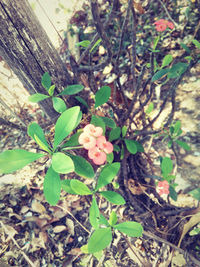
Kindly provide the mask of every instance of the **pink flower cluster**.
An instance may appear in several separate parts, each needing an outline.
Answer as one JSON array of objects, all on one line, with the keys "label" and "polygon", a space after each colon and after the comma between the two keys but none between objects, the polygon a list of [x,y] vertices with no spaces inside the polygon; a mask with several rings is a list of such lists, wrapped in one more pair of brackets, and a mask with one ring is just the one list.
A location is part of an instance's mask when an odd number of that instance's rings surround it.
[{"label": "pink flower cluster", "polygon": [[171,28],[169,29],[174,29],[174,25],[173,23],[163,19],[161,19],[159,20],[154,23],[156,27],[156,29],[158,32],[162,32],[166,30],[167,27]]},{"label": "pink flower cluster", "polygon": [[83,132],[79,137],[79,143],[83,145],[84,148],[88,150],[88,157],[93,160],[93,162],[97,165],[101,165],[105,163],[106,159],[106,154],[112,153],[113,149],[113,145],[109,142],[106,140],[105,136],[101,135],[103,134],[103,129],[100,127],[96,127],[92,124],[89,124],[84,127]]},{"label": "pink flower cluster", "polygon": [[163,195],[168,195],[169,193],[169,185],[168,181],[164,180],[165,181],[159,181],[157,185],[156,190],[160,196]]}]

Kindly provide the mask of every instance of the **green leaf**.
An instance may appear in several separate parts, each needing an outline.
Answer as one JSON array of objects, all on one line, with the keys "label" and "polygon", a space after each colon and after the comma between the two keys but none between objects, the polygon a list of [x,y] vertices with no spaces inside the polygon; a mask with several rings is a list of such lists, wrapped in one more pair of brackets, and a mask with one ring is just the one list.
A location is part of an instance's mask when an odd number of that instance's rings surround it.
[{"label": "green leaf", "polygon": [[92,193],[88,187],[86,186],[88,185],[86,185],[80,181],[75,179],[72,179],[70,183],[70,185],[72,189],[76,194],[81,195],[91,195]]},{"label": "green leaf", "polygon": [[93,198],[91,206],[89,212],[89,219],[90,223],[94,229],[98,229],[99,227],[99,220],[100,214],[99,209],[95,198],[93,195]]},{"label": "green leaf", "polygon": [[95,44],[94,44],[90,50],[90,53],[97,47],[102,40],[101,38],[97,40]]},{"label": "green leaf", "polygon": [[79,84],[74,84],[76,85],[70,85],[65,88],[59,95],[73,95],[78,93],[84,89],[84,86]]},{"label": "green leaf", "polygon": [[85,178],[94,178],[94,171],[92,165],[85,159],[83,157],[70,154],[69,155],[71,158],[74,164],[74,168],[75,168],[74,170],[76,174]]},{"label": "green leaf", "polygon": [[81,46],[87,48],[90,44],[91,43],[90,40],[84,40],[78,43],[76,43],[76,46],[79,46],[77,47]]},{"label": "green leaf", "polygon": [[78,141],[79,137],[81,133],[81,131],[78,132],[70,137],[68,141],[62,145],[62,148],[69,147],[77,146],[80,145]]},{"label": "green leaf", "polygon": [[118,162],[116,162],[105,166],[102,170],[99,176],[96,188],[95,190],[97,190],[103,187],[112,182],[112,181],[118,173],[120,168],[120,163]]},{"label": "green leaf", "polygon": [[189,54],[191,53],[191,51],[188,46],[183,43],[180,43],[181,47]]},{"label": "green leaf", "polygon": [[45,72],[43,76],[42,77],[41,82],[43,87],[47,90],[50,88],[51,84],[51,77],[48,72]]},{"label": "green leaf", "polygon": [[110,225],[113,226],[116,224],[117,220],[118,220],[117,215],[113,210],[110,215],[109,222]]},{"label": "green leaf", "polygon": [[43,94],[38,93],[34,94],[30,96],[29,96],[28,100],[33,103],[38,103],[38,102],[43,100],[49,98],[49,96],[44,94]]},{"label": "green leaf", "polygon": [[113,149],[115,152],[120,152],[120,147],[119,146],[114,144]]},{"label": "green leaf", "polygon": [[126,202],[123,197],[119,194],[113,191],[103,191],[98,193],[100,193],[100,194],[110,202],[117,205],[124,205]]},{"label": "green leaf", "polygon": [[54,153],[52,157],[52,168],[57,172],[63,174],[69,173],[74,171],[74,164],[71,158],[63,153],[59,152],[55,153]]},{"label": "green leaf", "polygon": [[179,140],[175,140],[176,143],[181,147],[187,151],[190,151],[191,149],[191,148],[188,144],[184,142]]},{"label": "green leaf", "polygon": [[114,120],[110,118],[106,117],[100,117],[104,122],[107,127],[111,128],[115,128],[116,126],[116,124]]},{"label": "green leaf", "polygon": [[137,152],[144,152],[144,148],[143,148],[142,144],[134,140],[132,140],[133,142],[137,147]]},{"label": "green leaf", "polygon": [[75,107],[70,108],[63,112],[58,119],[55,126],[55,131],[54,144],[54,148],[56,148],[63,140],[66,137],[73,131],[76,126],[78,117],[79,117],[80,113],[80,108],[79,106],[75,106]]},{"label": "green leaf", "polygon": [[44,179],[43,189],[44,193],[46,199],[49,204],[55,206],[58,202],[60,198],[61,186],[61,182],[59,174],[53,170],[52,166],[51,165],[49,169],[48,169]]},{"label": "green leaf", "polygon": [[20,149],[15,149],[13,150],[9,150],[5,151],[0,154],[0,172],[1,174],[5,174],[10,173],[22,168],[32,162],[44,156],[45,156],[45,154],[35,153]]},{"label": "green leaf", "polygon": [[[43,130],[37,123],[34,122],[32,123],[28,126],[28,128],[27,132],[29,136],[33,138],[38,145],[41,145],[41,141],[42,143],[46,148],[50,149],[50,147],[46,140]],[[36,135],[39,139],[39,140],[35,138],[37,137],[35,137]],[[46,152],[47,150],[43,148]]]},{"label": "green leaf", "polygon": [[195,39],[191,41],[193,42],[193,43],[199,50],[200,48],[200,42]]},{"label": "green leaf", "polygon": [[151,113],[154,109],[154,104],[155,103],[151,102],[145,112],[147,115]]},{"label": "green leaf", "polygon": [[171,159],[167,157],[163,157],[162,160],[161,165],[161,169],[163,174],[166,175],[172,172],[173,168],[173,163]]},{"label": "green leaf", "polygon": [[129,236],[134,237],[138,237],[142,236],[143,230],[143,228],[141,224],[136,222],[128,221],[129,222],[124,222],[113,226],[114,229],[116,229],[121,232],[128,235]]},{"label": "green leaf", "polygon": [[169,190],[169,196],[175,201],[177,201],[177,193],[174,188],[170,185]]},{"label": "green leaf", "polygon": [[89,108],[88,104],[87,103],[82,97],[76,96],[75,99],[76,99],[87,108]]},{"label": "green leaf", "polygon": [[53,96],[55,88],[55,85],[51,85],[49,89],[48,90],[49,95],[52,96]]},{"label": "green leaf", "polygon": [[137,151],[137,146],[133,140],[125,139],[124,139],[126,146],[127,150],[132,154],[136,154],[138,150]]},{"label": "green leaf", "polygon": [[38,135],[34,135],[34,137],[36,141],[36,142],[42,149],[50,154],[53,152],[49,149],[49,147],[44,144],[37,136]]},{"label": "green leaf", "polygon": [[54,109],[59,113],[63,113],[67,108],[65,103],[64,100],[58,97],[53,97],[52,100]]},{"label": "green leaf", "polygon": [[198,200],[199,202],[200,200],[200,188],[197,188],[193,190],[188,193],[189,194],[194,198]]},{"label": "green leaf", "polygon": [[171,55],[166,55],[163,60],[162,63],[161,69],[162,68],[163,68],[169,65],[173,60],[173,56]]},{"label": "green leaf", "polygon": [[122,128],[122,137],[125,137],[128,129],[127,126],[124,125]]},{"label": "green leaf", "polygon": [[181,121],[178,120],[178,122],[177,120],[174,126],[173,125],[174,131],[173,133],[177,135],[178,134],[180,129],[181,129]]},{"label": "green leaf", "polygon": [[111,88],[108,86],[104,86],[100,88],[95,95],[95,108],[96,108],[107,102],[110,97],[111,93]]},{"label": "green leaf", "polygon": [[103,130],[103,134],[105,134],[105,131],[106,127],[104,122],[101,117],[93,115],[92,116],[90,123],[96,126],[98,126],[102,128]]},{"label": "green leaf", "polygon": [[95,230],[95,231],[90,238],[88,244],[88,252],[90,253],[94,253],[100,251],[104,249],[111,243],[112,239],[112,233],[110,227],[108,228],[103,228]]},{"label": "green leaf", "polygon": [[71,186],[70,185],[71,179],[64,179],[66,180],[61,180],[61,186],[64,191],[70,194],[76,194],[76,192],[72,190]]},{"label": "green leaf", "polygon": [[120,160],[123,160],[124,159],[125,151],[124,145],[122,144],[121,150],[120,153],[121,151],[120,156]]},{"label": "green leaf", "polygon": [[155,50],[159,41],[160,37],[161,36],[157,36],[154,40],[153,43],[153,50]]},{"label": "green leaf", "polygon": [[111,142],[120,138],[121,132],[121,128],[119,127],[115,127],[117,128],[114,128],[110,131],[109,136],[109,141]]},{"label": "green leaf", "polygon": [[100,213],[100,215],[99,224],[107,226],[111,226],[110,225],[105,217]]},{"label": "green leaf", "polygon": [[112,151],[111,153],[107,154],[107,163],[110,164],[112,163],[114,159],[114,155]]},{"label": "green leaf", "polygon": [[163,78],[163,76],[169,72],[169,69],[162,69],[160,70],[154,74],[152,78],[152,82],[156,82],[154,81],[161,79],[159,78]]},{"label": "green leaf", "polygon": [[186,63],[179,62],[175,64],[174,64],[170,70],[168,74],[168,78],[176,78],[180,76],[187,70],[188,64]]}]

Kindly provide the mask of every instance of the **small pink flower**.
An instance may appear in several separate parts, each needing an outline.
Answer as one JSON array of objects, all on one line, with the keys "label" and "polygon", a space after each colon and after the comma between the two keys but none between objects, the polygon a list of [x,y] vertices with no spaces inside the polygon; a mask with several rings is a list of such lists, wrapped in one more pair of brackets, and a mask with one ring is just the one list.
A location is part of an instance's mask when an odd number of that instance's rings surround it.
[{"label": "small pink flower", "polygon": [[168,22],[167,25],[170,29],[174,29],[174,24],[172,22]]},{"label": "small pink flower", "polygon": [[113,150],[113,145],[109,142],[105,140],[107,139],[103,136],[101,136],[97,138],[97,147],[104,150],[104,152],[107,152],[105,153],[110,154]]},{"label": "small pink flower", "polygon": [[168,195],[169,193],[169,185],[168,181],[164,180],[165,181],[159,181],[157,185],[156,189],[159,195],[163,195],[164,194]]},{"label": "small pink flower", "polygon": [[97,137],[101,136],[103,133],[103,129],[100,127],[96,127],[92,124],[89,124],[84,127],[84,132],[88,134],[89,135],[93,135],[91,136]]},{"label": "small pink flower", "polygon": [[173,23],[163,19],[161,19],[157,21],[154,23],[156,25],[156,29],[158,32],[162,32],[166,30],[167,26],[168,27],[171,29],[175,28],[174,27],[174,24]]},{"label": "small pink flower", "polygon": [[101,165],[105,163],[106,159],[106,154],[98,149],[99,148],[95,147],[91,149],[88,152],[88,157],[93,160],[93,162],[97,165]]},{"label": "small pink flower", "polygon": [[79,137],[78,142],[79,140],[79,143],[83,145],[84,148],[88,150],[94,148],[96,145],[96,139],[94,137],[87,134],[83,132]]}]

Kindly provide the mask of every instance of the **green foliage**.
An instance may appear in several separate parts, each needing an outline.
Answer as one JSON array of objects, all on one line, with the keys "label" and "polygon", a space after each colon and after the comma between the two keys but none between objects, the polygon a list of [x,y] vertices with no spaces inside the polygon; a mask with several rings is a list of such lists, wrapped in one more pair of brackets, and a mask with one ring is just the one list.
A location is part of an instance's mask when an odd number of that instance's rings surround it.
[{"label": "green foliage", "polygon": [[121,132],[121,128],[119,127],[115,127],[117,128],[114,128],[110,131],[109,136],[109,141],[111,142],[120,138]]},{"label": "green foliage", "polygon": [[70,194],[76,194],[75,190],[74,192],[70,185],[71,179],[66,179],[61,181],[61,186],[64,191]]},{"label": "green foliage", "polygon": [[173,186],[171,185],[170,184],[169,191],[169,196],[175,201],[177,201],[177,194]]},{"label": "green foliage", "polygon": [[74,171],[74,164],[72,159],[68,156],[63,153],[59,152],[55,153],[54,153],[52,157],[52,167],[54,170],[54,171],[62,174],[66,174]]},{"label": "green foliage", "polygon": [[98,193],[100,193],[100,194],[110,202],[117,205],[124,205],[126,202],[123,197],[119,194],[113,191],[103,191]]},{"label": "green foliage", "polygon": [[90,223],[94,229],[98,229],[99,227],[100,212],[95,198],[93,195],[92,203],[89,211],[89,219]]},{"label": "green foliage", "polygon": [[100,251],[104,249],[111,243],[112,239],[112,235],[111,228],[109,227],[107,228],[102,228],[95,230],[91,237],[90,238],[88,244],[88,252],[90,253],[94,253]]},{"label": "green foliage", "polygon": [[113,210],[110,215],[109,222],[110,226],[114,226],[117,222],[118,218],[117,220],[117,215]]},{"label": "green foliage", "polygon": [[70,183],[70,186],[75,193],[79,195],[91,195],[92,193],[88,187],[83,183],[80,181],[76,179],[72,179]]},{"label": "green foliage", "polygon": [[103,133],[105,133],[106,126],[104,121],[103,121],[102,117],[97,116],[93,115],[92,116],[90,123],[96,126],[98,126],[102,128],[103,129]]},{"label": "green foliage", "polygon": [[45,197],[47,201],[50,205],[55,206],[58,202],[60,198],[61,186],[61,182],[60,177],[58,173],[54,171],[52,167],[50,167],[47,171],[47,173],[46,173],[43,185],[43,189]]},{"label": "green foliage", "polygon": [[74,84],[76,85],[70,85],[65,88],[59,95],[72,95],[76,94],[80,92],[84,89],[84,86],[79,84]]},{"label": "green foliage", "polygon": [[65,103],[64,100],[60,99],[62,98],[57,97],[53,97],[52,100],[53,106],[55,110],[59,113],[60,113],[64,112],[67,108]]},{"label": "green foliage", "polygon": [[161,166],[162,174],[165,176],[171,173],[173,169],[173,163],[171,159],[167,157],[163,157],[165,158],[162,158],[161,162]]},{"label": "green foliage", "polygon": [[173,60],[173,59],[172,55],[166,55],[163,60],[162,63],[161,68],[163,68],[169,65]]},{"label": "green foliage", "polygon": [[129,222],[125,222],[118,224],[114,225],[113,227],[119,231],[132,237],[138,237],[142,236],[143,230],[143,228],[141,224],[136,222],[128,221]]},{"label": "green foliage", "polygon": [[64,111],[58,119],[55,126],[55,131],[54,144],[54,148],[56,148],[63,140],[66,137],[72,132],[79,122],[81,118],[79,118],[80,112],[80,107],[78,106],[74,106],[76,107],[73,107]]},{"label": "green foliage", "polygon": [[133,140],[125,139],[124,140],[124,141],[126,145],[127,150],[132,154],[136,154],[138,150],[137,151],[137,146]]},{"label": "green foliage", "polygon": [[191,196],[199,201],[200,201],[200,188],[197,188],[193,190],[188,193],[191,195]]},{"label": "green foliage", "polygon": [[94,178],[94,172],[93,168],[89,162],[85,159],[83,157],[70,154],[69,155],[73,162],[74,166],[74,170],[76,174],[85,178]]},{"label": "green foliage", "polygon": [[154,82],[164,77],[169,71],[169,69],[162,69],[160,70],[154,74],[152,78],[152,82]]},{"label": "green foliage", "polygon": [[95,108],[96,108],[102,105],[107,102],[110,97],[111,93],[111,88],[108,86],[104,86],[100,88],[95,95]]},{"label": "green foliage", "polygon": [[35,103],[39,103],[38,102],[43,100],[49,98],[49,96],[44,94],[39,93],[35,93],[37,94],[34,94],[30,96],[29,96],[28,100],[31,102]]},{"label": "green foliage", "polygon": [[38,153],[29,152],[25,150],[21,149],[16,149],[12,150],[9,150],[5,151],[0,154],[0,172],[1,174],[5,174],[13,172],[22,168],[32,162],[44,156],[44,154]]},{"label": "green foliage", "polygon": [[51,78],[48,72],[45,72],[42,77],[41,82],[42,86],[48,91],[51,86]]},{"label": "green foliage", "polygon": [[120,163],[116,162],[105,166],[102,170],[99,176],[96,188],[95,190],[98,190],[103,187],[112,182],[112,181],[115,177],[119,171],[120,167]]},{"label": "green foliage", "polygon": [[101,118],[104,122],[107,127],[111,128],[115,128],[116,126],[116,124],[114,120],[110,118],[106,117],[101,117]]}]

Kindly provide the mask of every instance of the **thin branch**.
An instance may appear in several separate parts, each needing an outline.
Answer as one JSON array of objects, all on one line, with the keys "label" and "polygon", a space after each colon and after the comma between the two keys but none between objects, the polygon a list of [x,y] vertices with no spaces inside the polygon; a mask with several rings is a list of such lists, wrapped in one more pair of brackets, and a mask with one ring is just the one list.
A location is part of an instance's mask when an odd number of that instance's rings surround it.
[{"label": "thin branch", "polygon": [[160,0],[158,0],[162,6],[168,17],[174,24],[177,28],[178,25],[173,19],[169,13],[164,3]]},{"label": "thin branch", "polygon": [[9,126],[9,127],[17,129],[22,131],[25,132],[27,131],[27,128],[23,126],[18,125],[12,122],[6,120],[2,118],[0,118],[0,122],[1,124]]}]

